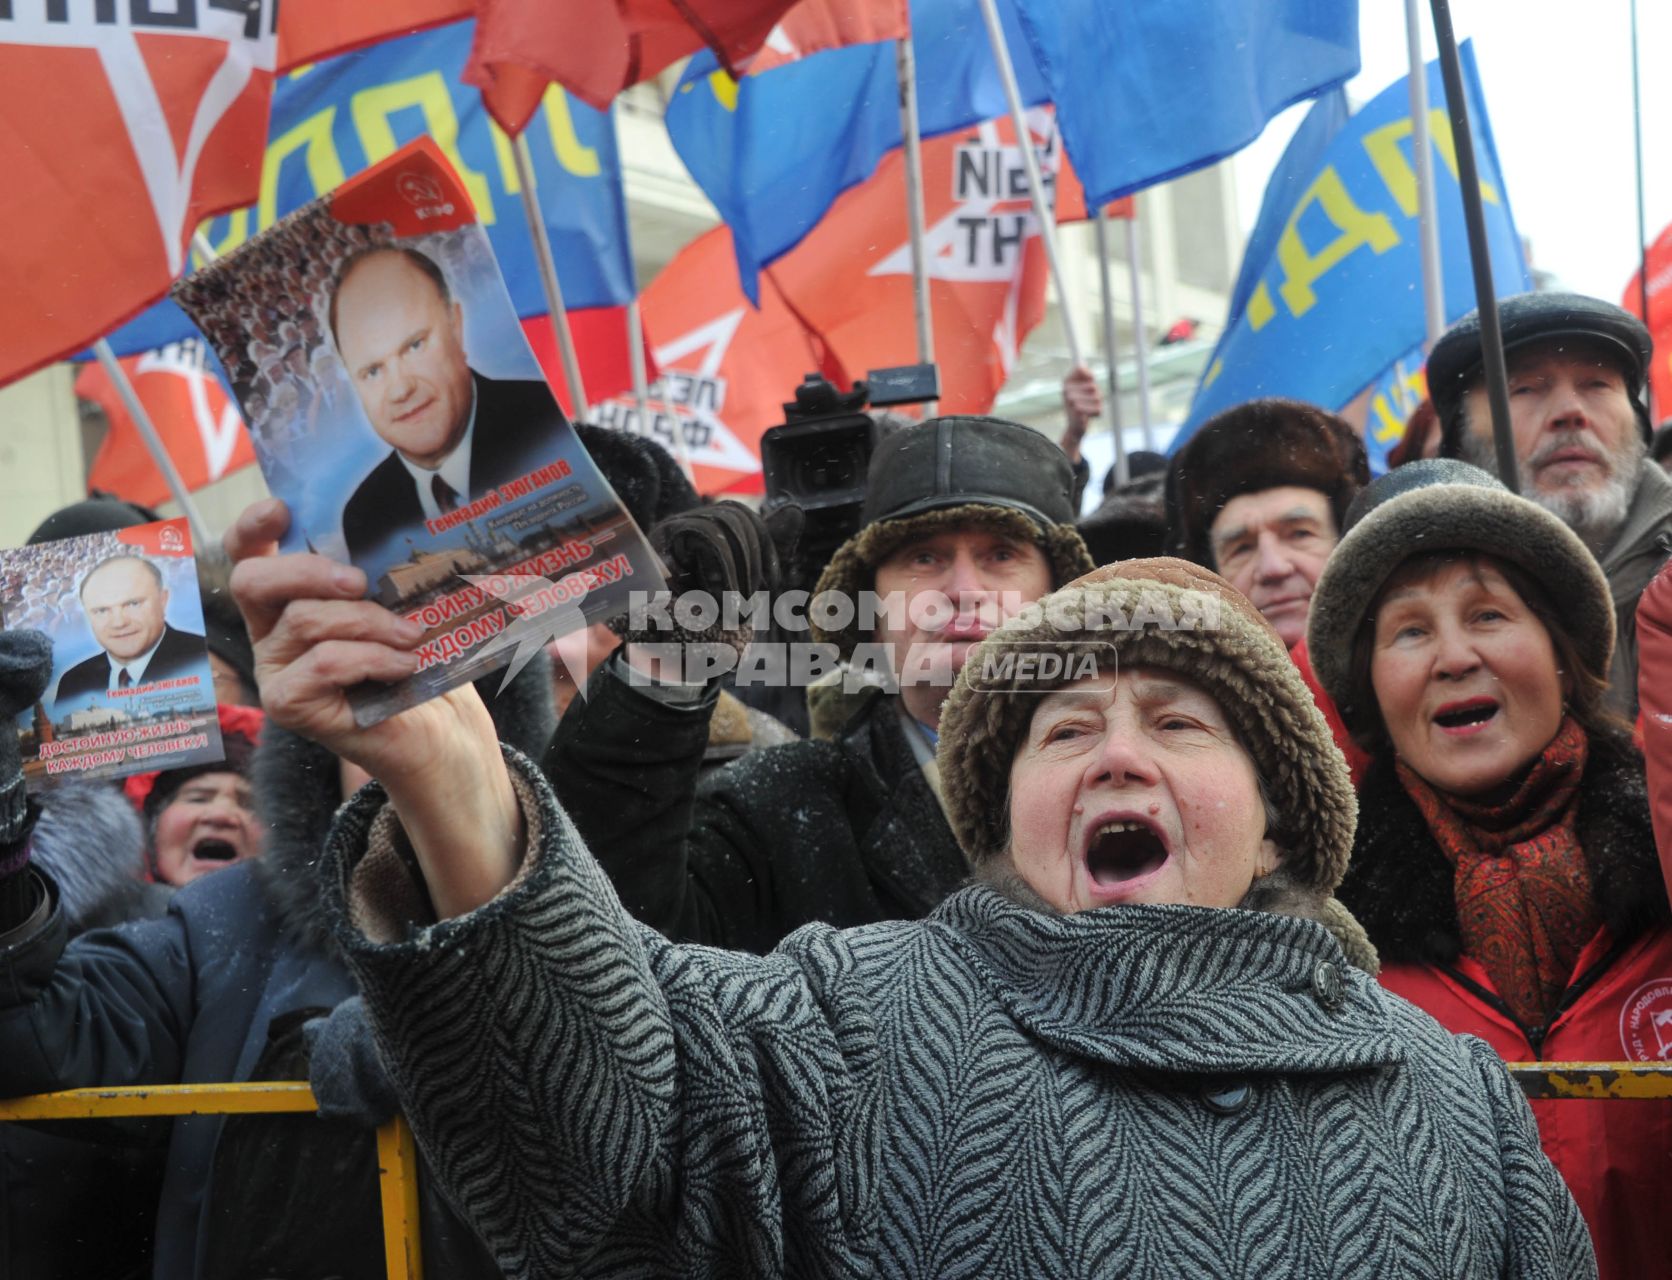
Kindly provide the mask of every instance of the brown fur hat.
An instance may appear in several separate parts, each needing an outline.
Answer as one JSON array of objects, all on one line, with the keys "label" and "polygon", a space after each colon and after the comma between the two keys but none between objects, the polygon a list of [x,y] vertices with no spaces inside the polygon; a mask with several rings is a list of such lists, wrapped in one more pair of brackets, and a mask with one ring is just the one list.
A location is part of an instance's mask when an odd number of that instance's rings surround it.
[{"label": "brown fur hat", "polygon": [[1272,835],[1284,852],[1285,882],[1311,905],[1304,911],[1281,908],[1284,914],[1311,914],[1331,929],[1357,964],[1368,949],[1350,916],[1330,898],[1346,870],[1355,831],[1356,805],[1347,766],[1315,701],[1273,629],[1244,596],[1215,574],[1175,558],[1122,561],[1085,575],[1008,621],[970,654],[940,717],[938,764],[949,821],[965,852],[977,865],[1004,852],[1009,843],[1009,778],[1013,760],[1040,695],[1066,683],[1074,673],[1029,680],[1017,665],[1004,675],[987,658],[1052,649],[1082,653],[1093,643],[1101,667],[1155,666],[1178,672],[1209,691],[1235,725],[1280,819]]},{"label": "brown fur hat", "polygon": [[1362,438],[1341,418],[1313,405],[1280,398],[1264,398],[1236,406],[1205,422],[1174,456],[1166,481],[1167,552],[1216,569],[1209,532],[1214,520],[1232,498],[1273,488],[1295,486],[1319,490],[1329,499],[1338,531],[1354,495],[1369,482],[1368,460]]}]

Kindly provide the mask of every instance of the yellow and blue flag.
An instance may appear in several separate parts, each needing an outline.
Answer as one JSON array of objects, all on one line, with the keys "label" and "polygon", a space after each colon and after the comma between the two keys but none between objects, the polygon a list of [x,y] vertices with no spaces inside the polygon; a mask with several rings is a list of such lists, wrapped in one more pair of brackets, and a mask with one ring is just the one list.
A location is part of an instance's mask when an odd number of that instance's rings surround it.
[{"label": "yellow and blue flag", "polygon": [[[902,144],[895,41],[887,40],[830,48],[800,58],[763,60],[739,82],[723,72],[711,52],[692,58],[665,112],[670,136],[685,166],[731,228],[740,276],[747,297],[758,303],[757,272],[796,246],[819,221],[839,194],[869,178],[885,155]],[[930,138],[1006,114],[1006,103],[977,0],[913,0],[910,6],[921,134]],[[1012,0],[998,0],[1024,103],[1033,106],[1049,100],[1047,88],[1032,60]]]},{"label": "yellow and blue flag", "polygon": [[[483,108],[480,93],[459,78],[470,52],[474,23],[466,20],[379,44],[277,77],[257,205],[213,219],[202,227],[212,247],[223,253],[421,135],[432,135],[463,178],[485,227],[519,317],[547,314],[529,230],[522,210],[512,145]],[[551,86],[526,131],[544,218],[568,309],[625,306],[635,295],[615,130],[610,117]],[[176,304],[165,299],[109,335],[117,354],[137,354],[200,335]]]},{"label": "yellow and blue flag", "polygon": [[[1416,178],[1407,80],[1402,78],[1361,109],[1318,151],[1319,126],[1304,125],[1268,188],[1267,205],[1246,249],[1237,301],[1172,448],[1178,448],[1204,420],[1227,408],[1263,396],[1287,396],[1335,410],[1347,404],[1425,338]],[[1455,320],[1476,305],[1454,146],[1438,63],[1426,66],[1446,320]],[[1503,181],[1471,44],[1463,43],[1461,57],[1496,287],[1500,297],[1528,290],[1531,283]]]}]

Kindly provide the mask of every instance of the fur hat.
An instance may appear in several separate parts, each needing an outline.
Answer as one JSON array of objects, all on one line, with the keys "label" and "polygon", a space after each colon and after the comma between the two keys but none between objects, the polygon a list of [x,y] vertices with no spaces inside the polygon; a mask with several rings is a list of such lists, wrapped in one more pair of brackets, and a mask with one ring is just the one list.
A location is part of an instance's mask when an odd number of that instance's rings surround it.
[{"label": "fur hat", "polygon": [[[1646,442],[1653,430],[1641,397],[1654,346],[1647,328],[1636,316],[1609,302],[1579,294],[1531,292],[1501,299],[1498,310],[1505,355],[1530,344],[1567,338],[1588,340],[1616,354]],[[1470,311],[1442,335],[1430,353],[1426,368],[1427,384],[1442,427],[1441,455],[1450,459],[1461,455],[1465,397],[1483,376],[1483,348],[1478,311]]]},{"label": "fur hat", "polygon": [[1354,837],[1356,805],[1348,770],[1321,712],[1275,632],[1248,600],[1217,575],[1177,558],[1154,558],[1107,565],[1067,585],[1006,623],[971,653],[941,714],[938,763],[949,821],[968,857],[977,864],[1002,853],[1009,843],[1007,799],[1012,762],[1040,695],[1064,684],[1064,677],[1026,680],[1019,665],[1000,679],[976,679],[990,653],[1071,645],[1080,653],[1093,636],[1102,661],[1114,660],[1118,667],[1156,666],[1180,673],[1209,691],[1239,732],[1279,816],[1286,880],[1311,908],[1288,914],[1309,914],[1331,929],[1355,964],[1374,969],[1374,952],[1349,914],[1329,897],[1345,873]]},{"label": "fur hat", "polygon": [[1158,470],[1146,474],[1112,491],[1092,513],[1081,518],[1076,525],[1095,563],[1101,565],[1124,559],[1153,557],[1162,554],[1166,535],[1166,512],[1163,493],[1165,474]]},{"label": "fur hat", "polygon": [[1478,467],[1451,458],[1414,461],[1384,475],[1363,491],[1348,512],[1346,529],[1315,586],[1309,617],[1308,651],[1317,679],[1345,716],[1351,696],[1351,657],[1354,639],[1386,581],[1404,560],[1415,554],[1452,549],[1483,552],[1520,566],[1543,583],[1568,620],[1568,629],[1587,665],[1601,677],[1608,672],[1615,639],[1615,618],[1609,586],[1593,555],[1565,523],[1533,502],[1509,491],[1496,477]]},{"label": "fur hat", "polygon": [[1325,494],[1340,529],[1349,503],[1370,478],[1363,438],[1339,417],[1313,405],[1280,398],[1265,398],[1238,405],[1208,420],[1175,454],[1166,480],[1167,552],[1210,568],[1216,567],[1210,536],[1212,523],[1228,503],[1238,496],[1286,486],[1309,488]]},{"label": "fur hat", "polygon": [[[1073,469],[1060,449],[1033,429],[994,417],[941,417],[885,435],[870,458],[861,529],[837,550],[819,578],[814,595],[829,591],[853,599],[873,585],[875,567],[904,541],[954,527],[980,527],[1039,545],[1052,565],[1054,583],[1062,584],[1093,568],[1091,557],[1073,524]],[[856,621],[833,633],[813,623],[814,639],[835,645],[845,660],[865,638]]]}]

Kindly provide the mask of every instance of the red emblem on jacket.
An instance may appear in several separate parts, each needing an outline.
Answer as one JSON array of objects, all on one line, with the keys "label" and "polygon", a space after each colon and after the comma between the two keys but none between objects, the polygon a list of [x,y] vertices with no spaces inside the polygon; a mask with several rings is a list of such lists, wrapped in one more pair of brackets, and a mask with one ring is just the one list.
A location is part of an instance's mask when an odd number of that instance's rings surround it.
[{"label": "red emblem on jacket", "polygon": [[1625,1059],[1652,1062],[1672,1061],[1672,977],[1662,977],[1642,984],[1629,996],[1622,1009],[1620,1027],[1622,1049]]}]

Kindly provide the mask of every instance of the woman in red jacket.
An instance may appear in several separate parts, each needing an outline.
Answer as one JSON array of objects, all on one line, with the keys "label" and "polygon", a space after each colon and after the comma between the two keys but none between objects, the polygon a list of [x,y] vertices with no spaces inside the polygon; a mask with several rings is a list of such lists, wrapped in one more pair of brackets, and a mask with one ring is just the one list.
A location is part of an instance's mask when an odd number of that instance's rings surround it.
[{"label": "woman in red jacket", "polygon": [[[1467,463],[1437,460],[1411,463],[1368,486],[1348,511],[1346,531],[1316,587],[1308,644],[1318,678],[1371,761],[1360,788],[1359,830],[1340,898],[1363,924],[1384,959],[1382,982],[1456,1031],[1480,1035],[1507,1060],[1672,1060],[1672,917],[1656,854],[1641,758],[1628,727],[1601,708],[1615,631],[1608,587],[1592,555],[1560,520]],[[1565,1177],[1591,1229],[1603,1277],[1666,1275],[1672,1267],[1672,1216],[1663,1208],[1672,1180],[1672,1102],[1562,1101],[1534,1103],[1545,1149]]]},{"label": "woman in red jacket", "polygon": [[1640,598],[1637,611],[1640,719],[1654,825],[1665,882],[1672,888],[1672,562],[1666,564]]}]

